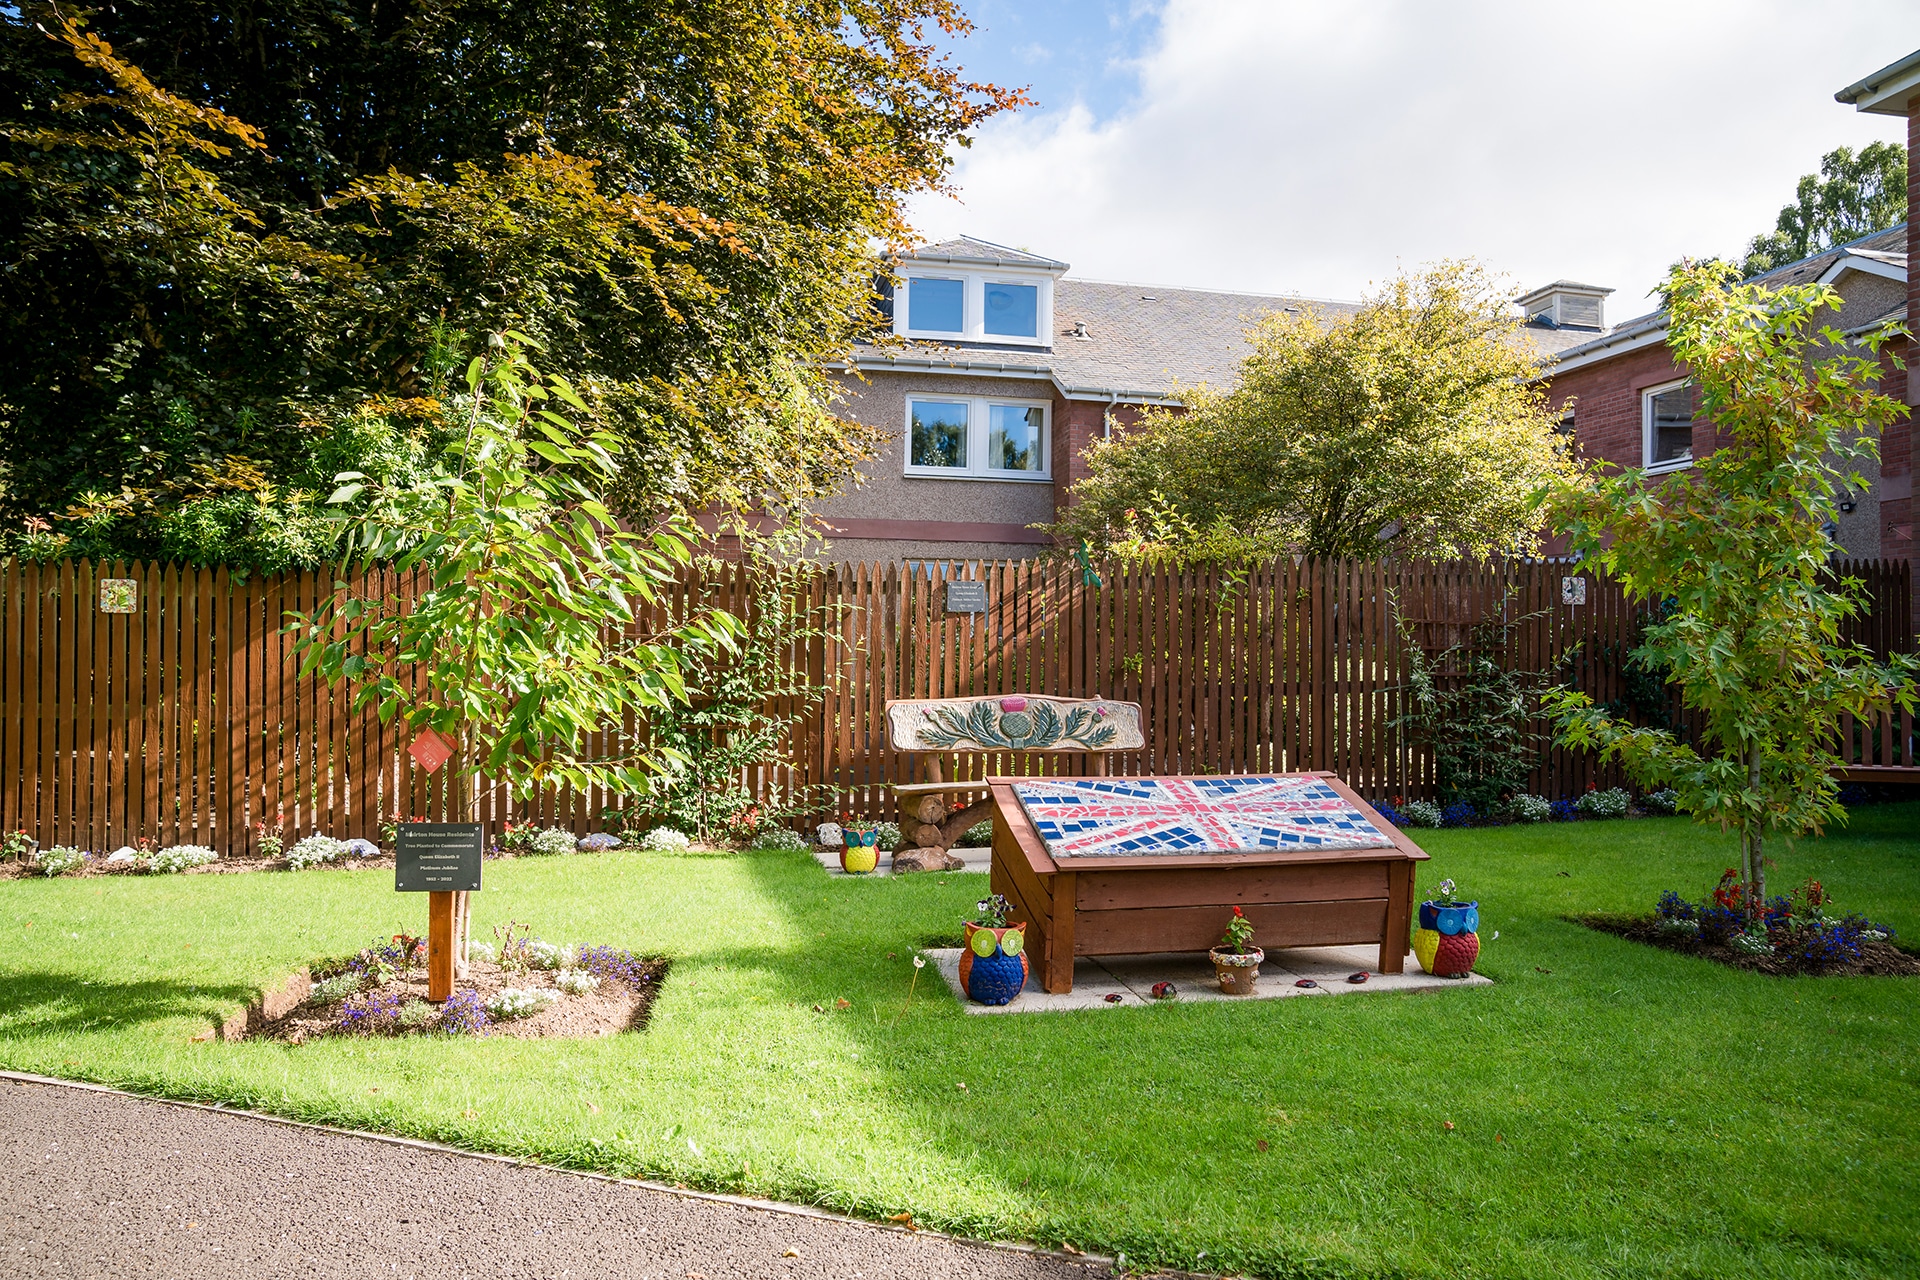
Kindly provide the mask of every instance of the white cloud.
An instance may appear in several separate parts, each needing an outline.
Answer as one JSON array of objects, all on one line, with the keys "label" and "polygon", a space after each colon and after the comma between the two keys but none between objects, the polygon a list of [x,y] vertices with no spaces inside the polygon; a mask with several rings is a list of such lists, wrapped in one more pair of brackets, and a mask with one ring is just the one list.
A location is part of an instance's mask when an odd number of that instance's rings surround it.
[{"label": "white cloud", "polygon": [[1616,320],[1646,310],[1645,293],[1679,255],[1739,251],[1749,236],[1769,228],[1796,181],[1833,145],[1904,139],[1904,121],[1860,114],[1833,101],[1832,92],[1920,46],[1920,23],[1907,5],[1874,2],[1813,6],[1780,0],[1553,5],[1533,3],[1297,3],[1292,0],[1169,0],[1152,46],[1142,51],[1136,99],[1104,120],[1080,105],[990,122],[955,170],[961,202],[929,197],[915,211],[930,237],[966,232],[1066,259],[1077,276],[1353,298],[1403,265],[1473,254],[1530,286],[1562,276],[1617,287],[1609,313]]}]

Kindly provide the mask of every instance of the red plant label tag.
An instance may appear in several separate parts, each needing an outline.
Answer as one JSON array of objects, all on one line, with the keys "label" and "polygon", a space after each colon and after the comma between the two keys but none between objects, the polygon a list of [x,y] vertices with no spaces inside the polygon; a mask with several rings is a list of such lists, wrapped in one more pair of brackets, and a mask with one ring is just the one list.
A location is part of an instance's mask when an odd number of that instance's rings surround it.
[{"label": "red plant label tag", "polygon": [[428,728],[415,737],[409,748],[409,753],[416,762],[430,774],[436,771],[454,754],[454,746],[435,730]]}]

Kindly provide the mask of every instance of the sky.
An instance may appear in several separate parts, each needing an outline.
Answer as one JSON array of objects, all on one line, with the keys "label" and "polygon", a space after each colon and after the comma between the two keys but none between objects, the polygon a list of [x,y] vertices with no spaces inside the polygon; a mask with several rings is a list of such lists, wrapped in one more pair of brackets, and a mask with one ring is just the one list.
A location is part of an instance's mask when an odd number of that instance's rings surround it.
[{"label": "sky", "polygon": [[1035,106],[988,121],[956,156],[951,195],[923,195],[911,207],[916,227],[929,241],[965,233],[1065,260],[1076,277],[1355,300],[1402,270],[1444,258],[1475,257],[1511,277],[1516,293],[1562,278],[1611,287],[1610,324],[1653,309],[1647,294],[1678,257],[1738,254],[1792,198],[1795,182],[1835,146],[1905,139],[1905,122],[1836,104],[1833,93],[1920,47],[1920,5],[1890,0],[1611,0],[1605,4],[1455,0],[970,0],[976,31],[951,49],[971,78],[1027,88]]}]

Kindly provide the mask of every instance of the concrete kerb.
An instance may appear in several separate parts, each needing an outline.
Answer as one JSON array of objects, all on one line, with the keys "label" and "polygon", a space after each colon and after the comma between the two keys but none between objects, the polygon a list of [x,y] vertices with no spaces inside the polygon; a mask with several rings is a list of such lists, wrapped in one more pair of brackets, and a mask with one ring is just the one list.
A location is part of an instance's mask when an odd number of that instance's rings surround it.
[{"label": "concrete kerb", "polygon": [[[980,1240],[897,1223],[878,1222],[812,1206],[711,1192],[652,1181],[545,1164],[539,1161],[467,1149],[440,1142],[302,1121],[216,1103],[204,1103],[135,1093],[105,1085],[0,1069],[0,1080],[99,1093],[173,1107],[238,1116],[285,1127],[314,1131],[505,1165],[539,1169],[568,1176],[640,1188],[680,1198],[712,1202],[747,1209],[827,1221],[1011,1252],[1053,1258],[1066,1262],[1104,1266],[1118,1274],[1126,1265],[1116,1258],[1093,1253],[1069,1253],[1028,1242]],[[1145,1273],[1180,1280],[1211,1280],[1199,1273],[1160,1271]]]}]

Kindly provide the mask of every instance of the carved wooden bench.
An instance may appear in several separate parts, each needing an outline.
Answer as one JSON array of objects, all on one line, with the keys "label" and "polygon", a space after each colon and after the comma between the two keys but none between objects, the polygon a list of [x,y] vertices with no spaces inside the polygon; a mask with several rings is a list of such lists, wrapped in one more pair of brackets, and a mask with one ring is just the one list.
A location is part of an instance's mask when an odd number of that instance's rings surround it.
[{"label": "carved wooden bench", "polygon": [[991,816],[994,808],[986,780],[948,780],[944,764],[945,757],[1014,752],[1087,753],[1094,775],[1107,773],[1107,753],[1144,748],[1140,705],[1111,699],[1075,699],[1038,695],[1006,695],[969,698],[888,700],[886,707],[890,745],[896,750],[921,754],[925,781],[893,783],[891,789],[899,803],[902,844],[895,863],[921,849],[944,856],[968,829]]}]

